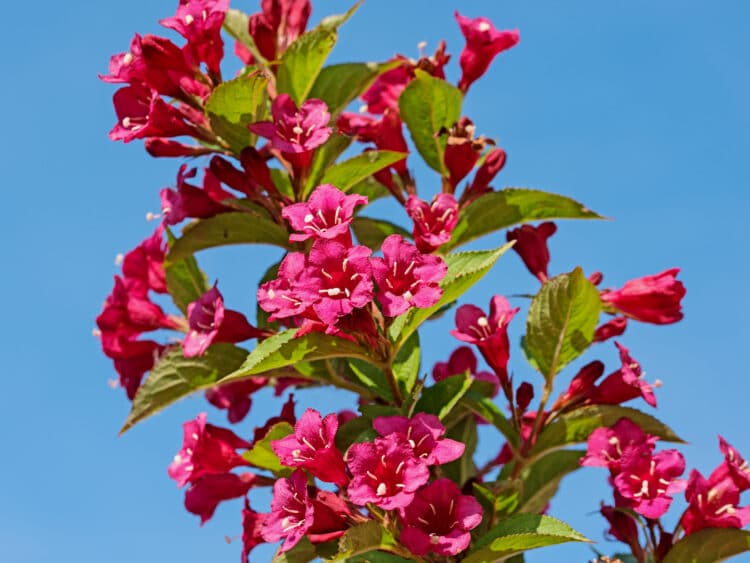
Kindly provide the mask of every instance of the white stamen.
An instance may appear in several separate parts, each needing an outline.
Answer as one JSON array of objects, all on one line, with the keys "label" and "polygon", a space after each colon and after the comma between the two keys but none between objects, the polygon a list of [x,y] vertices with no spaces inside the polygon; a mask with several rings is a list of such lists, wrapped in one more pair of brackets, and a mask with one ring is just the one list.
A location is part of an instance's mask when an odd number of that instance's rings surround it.
[{"label": "white stamen", "polygon": [[192,24],[194,20],[194,18],[192,15],[188,14],[187,14],[184,19],[185,23],[188,25]]},{"label": "white stamen", "polygon": [[409,301],[413,298],[413,294],[409,291],[407,291],[402,295],[405,300]]},{"label": "white stamen", "polygon": [[291,130],[297,135],[300,135],[305,132],[304,131],[299,125],[297,125]]},{"label": "white stamen", "polygon": [[487,22],[480,22],[478,26],[478,30],[482,32],[483,32],[487,31],[491,29],[491,25]]},{"label": "white stamen", "polygon": [[123,263],[124,259],[124,255],[122,253],[118,253],[115,258],[115,265],[119,266]]},{"label": "white stamen", "polygon": [[309,223],[313,221],[314,217],[312,214],[308,214],[306,215],[305,215],[304,219],[303,219],[305,223]]},{"label": "white stamen", "polygon": [[385,496],[387,492],[387,487],[385,483],[380,483],[377,488],[376,493],[377,496]]},{"label": "white stamen", "polygon": [[133,61],[134,57],[132,53],[129,52],[124,55],[122,62],[123,65],[128,65]]}]

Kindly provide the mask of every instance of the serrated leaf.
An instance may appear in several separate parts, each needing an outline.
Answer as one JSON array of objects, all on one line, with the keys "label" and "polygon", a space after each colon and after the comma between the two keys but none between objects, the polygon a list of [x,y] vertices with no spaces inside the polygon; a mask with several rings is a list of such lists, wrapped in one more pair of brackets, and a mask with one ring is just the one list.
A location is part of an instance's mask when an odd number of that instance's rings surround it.
[{"label": "serrated leaf", "polygon": [[419,374],[421,354],[420,353],[420,341],[418,332],[415,332],[405,343],[399,350],[393,362],[392,369],[398,383],[404,395],[406,396],[410,395],[416,383]]},{"label": "serrated leaf", "polygon": [[442,420],[451,412],[471,386],[474,378],[467,372],[446,378],[423,390],[422,395],[416,405],[415,411],[437,415]]},{"label": "serrated leaf", "polygon": [[416,76],[403,91],[399,98],[400,115],[408,128],[415,146],[425,161],[429,166],[443,175],[448,175],[444,162],[444,155],[447,137],[440,134],[442,129],[449,128],[457,122],[461,116],[461,108],[463,97],[459,90],[444,80],[432,76],[424,71],[415,70]]},{"label": "serrated leaf", "polygon": [[315,560],[317,555],[314,547],[306,536],[303,536],[301,540],[292,548],[285,552],[277,552],[272,559],[270,563],[308,563]]},{"label": "serrated leaf", "polygon": [[449,304],[456,300],[487,273],[501,256],[513,245],[507,244],[493,250],[461,252],[448,255],[444,257],[448,267],[448,271],[445,277],[440,283],[443,293],[440,300],[430,308],[420,309],[415,308],[395,319],[389,330],[389,335],[397,350],[416,329],[426,320]]},{"label": "serrated leaf", "polygon": [[486,534],[478,539],[474,548],[464,560],[465,563],[477,563],[489,561],[504,561],[517,554],[533,549],[570,542],[588,542],[588,539],[561,521],[548,516],[527,514],[518,514],[509,517],[494,527]]},{"label": "serrated leaf", "polygon": [[327,105],[331,114],[335,117],[357,98],[367,90],[377,77],[400,64],[397,60],[386,63],[345,63],[328,66],[322,69],[315,82],[309,95],[310,99],[322,99]]},{"label": "serrated leaf", "polygon": [[585,406],[560,416],[556,419],[542,431],[531,453],[532,457],[538,457],[545,452],[563,447],[571,444],[584,443],[595,429],[601,427],[610,427],[623,417],[627,417],[640,426],[647,433],[669,442],[684,442],[670,428],[655,418],[636,409],[614,405],[593,405]]},{"label": "serrated leaf", "polygon": [[411,238],[411,233],[399,226],[385,220],[369,218],[370,217],[356,216],[351,224],[352,230],[359,244],[366,246],[374,250],[379,249],[385,239],[392,234],[397,234],[403,237],[407,240]]},{"label": "serrated leaf", "polygon": [[574,471],[580,468],[580,460],[586,452],[577,450],[564,450],[551,453],[525,468],[521,475],[522,488],[519,503],[518,512],[536,514],[544,510],[551,499],[556,493],[563,478]]},{"label": "serrated leaf", "polygon": [[527,333],[524,339],[524,349],[531,364],[544,375],[547,380],[551,380],[563,367],[576,358],[591,344],[601,310],[601,302],[597,288],[587,279],[580,268],[576,268],[572,273],[559,275],[545,282],[539,292],[532,300],[527,320]]},{"label": "serrated leaf", "polygon": [[490,399],[470,390],[466,394],[461,401],[463,405],[497,428],[500,432],[513,447],[517,447],[519,443],[519,438],[517,433],[508,419]]},{"label": "serrated leaf", "polygon": [[388,549],[395,545],[395,541],[391,533],[387,530],[378,522],[373,520],[357,525],[349,529],[339,540],[339,552],[331,561],[337,562],[346,561],[351,557],[380,549]]},{"label": "serrated leaf", "polygon": [[333,185],[343,192],[348,192],[356,184],[406,157],[406,153],[384,150],[371,150],[330,166],[324,173],[320,183]]},{"label": "serrated leaf", "polygon": [[458,222],[452,234],[451,240],[442,247],[446,251],[490,233],[515,225],[532,221],[551,219],[603,219],[603,217],[576,201],[567,197],[538,190],[519,188],[507,188],[499,191],[488,193],[476,199],[461,211]]},{"label": "serrated leaf", "polygon": [[186,226],[180,238],[176,240],[167,257],[168,261],[176,261],[187,257],[200,250],[221,246],[239,244],[267,244],[289,249],[288,239],[289,235],[286,229],[270,220],[247,213],[224,213],[205,219],[199,219]]},{"label": "serrated leaf", "polygon": [[[165,277],[168,291],[174,303],[185,314],[188,305],[199,298],[210,289],[205,275],[200,269],[194,256],[190,255],[180,260],[172,261],[165,260],[164,265]],[[175,239],[170,230],[166,229],[169,246],[173,245]]]},{"label": "serrated leaf", "polygon": [[206,112],[214,132],[227,142],[234,152],[238,154],[246,147],[251,146],[253,139],[247,125],[261,120],[266,110],[267,94],[266,90],[268,81],[263,75],[252,75],[240,77],[223,83],[214,89],[206,104]]},{"label": "serrated leaf", "polygon": [[257,468],[269,470],[278,476],[283,476],[291,474],[292,469],[282,465],[279,459],[273,450],[271,444],[272,441],[279,440],[288,436],[294,432],[292,425],[285,421],[273,425],[265,436],[260,440],[254,443],[252,448],[244,452],[242,456],[245,460]]},{"label": "serrated leaf", "polygon": [[461,442],[466,446],[463,455],[458,459],[441,466],[441,469],[445,476],[451,479],[461,487],[470,479],[476,475],[476,466],[473,460],[473,456],[478,443],[477,425],[473,416],[469,415],[462,418],[447,430],[446,437]]},{"label": "serrated leaf", "polygon": [[662,561],[662,563],[715,563],[726,560],[730,557],[750,551],[750,532],[738,529],[717,529],[706,529],[696,532],[677,542]]},{"label": "serrated leaf", "polygon": [[322,19],[318,27],[329,29],[334,29],[339,27],[349,20],[362,4],[363,4],[364,0],[358,0],[347,12],[340,14],[336,14],[327,16]]},{"label": "serrated leaf", "polygon": [[368,351],[348,340],[315,332],[299,337],[295,337],[296,329],[290,329],[272,336],[260,343],[246,358],[241,366],[222,380],[222,384],[250,376],[293,365],[302,361],[311,361],[339,357],[354,357],[369,360]]},{"label": "serrated leaf", "polygon": [[212,386],[225,375],[237,369],[247,355],[247,351],[230,344],[215,344],[210,346],[203,356],[192,358],[185,358],[181,348],[174,348],[158,361],[134,397],[131,410],[120,432],[124,432],[139,422],[189,394]]},{"label": "serrated leaf", "polygon": [[389,402],[393,402],[393,395],[386,376],[382,370],[378,367],[369,362],[358,359],[352,359],[348,361],[349,373],[358,384],[369,390],[375,395]]},{"label": "serrated leaf", "polygon": [[315,151],[308,178],[302,195],[305,200],[315,187],[321,184],[321,179],[324,173],[349,146],[353,142],[353,138],[333,133],[328,140]]}]

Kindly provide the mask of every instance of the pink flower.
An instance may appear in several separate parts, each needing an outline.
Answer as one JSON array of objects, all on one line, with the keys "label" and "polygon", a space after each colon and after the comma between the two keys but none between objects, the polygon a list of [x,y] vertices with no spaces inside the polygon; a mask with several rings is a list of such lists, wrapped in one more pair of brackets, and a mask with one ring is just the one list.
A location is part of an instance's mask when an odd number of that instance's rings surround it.
[{"label": "pink flower", "polygon": [[476,380],[483,381],[491,384],[494,389],[492,396],[495,396],[499,390],[499,381],[498,376],[493,373],[485,371],[478,372],[478,364],[477,359],[472,349],[467,346],[461,346],[452,352],[447,362],[438,362],[434,365],[432,374],[435,381],[437,382],[452,376],[467,373],[471,374]]},{"label": "pink flower", "polygon": [[307,492],[307,476],[303,470],[295,470],[289,478],[282,478],[277,480],[273,488],[273,498],[271,502],[271,513],[267,516],[262,529],[262,536],[268,542],[275,542],[282,538],[286,538],[278,551],[285,552],[296,545],[313,525],[313,506]]},{"label": "pink flower", "polygon": [[408,243],[399,235],[387,236],[382,244],[383,258],[376,257],[371,260],[373,275],[379,287],[378,298],[383,308],[384,316],[394,317],[405,313],[410,307],[429,308],[438,302],[442,294],[442,290],[438,284],[447,274],[447,266],[442,258],[422,253],[413,245]]},{"label": "pink flower", "polygon": [[452,194],[440,193],[433,198],[432,203],[428,204],[413,195],[409,196],[406,206],[407,213],[413,221],[413,234],[415,242],[421,252],[432,252],[450,239],[458,220],[458,205]]},{"label": "pink flower", "polygon": [[454,189],[473,169],[486,145],[495,145],[494,141],[483,136],[475,137],[475,127],[472,121],[467,117],[462,117],[447,133],[447,143],[444,156],[444,162],[449,172],[449,182]]},{"label": "pink flower", "polygon": [[681,302],[686,293],[684,285],[676,279],[680,269],[672,268],[655,275],[647,276],[629,281],[620,289],[602,291],[601,296],[602,301],[628,316],[640,321],[656,324],[668,324],[676,322],[683,318]]},{"label": "pink flower", "polygon": [[464,451],[466,445],[451,439],[444,438],[445,428],[436,416],[424,413],[417,413],[411,419],[401,416],[378,417],[373,420],[373,428],[384,438],[395,436],[404,443],[408,444],[412,448],[414,456],[428,465],[441,465],[460,458]]},{"label": "pink flower", "polygon": [[127,143],[133,140],[148,137],[171,137],[196,134],[196,130],[183,120],[183,116],[177,108],[164,101],[155,90],[140,84],[135,84],[120,89],[114,94],[113,99],[118,122],[109,134],[110,139],[116,141],[121,140]]},{"label": "pink flower", "polygon": [[252,377],[212,387],[205,392],[206,398],[210,404],[220,409],[227,410],[228,422],[235,424],[242,421],[248,413],[251,407],[252,403],[251,395],[268,384],[268,379],[261,377]]},{"label": "pink flower", "polygon": [[651,385],[642,379],[643,375],[640,364],[631,357],[628,349],[616,342],[615,344],[619,350],[622,367],[608,376],[598,385],[594,402],[601,404],[619,404],[641,396],[651,407],[656,407],[656,398]]},{"label": "pink flower", "polygon": [[160,329],[172,329],[176,327],[175,321],[166,316],[160,307],[149,300],[147,296],[140,292],[140,286],[124,280],[118,276],[114,276],[115,283],[111,293],[106,299],[103,310],[96,319],[97,326],[104,333],[120,333],[131,336],[145,332]]},{"label": "pink flower", "polygon": [[169,476],[176,481],[179,487],[194,481],[203,475],[221,473],[225,473],[236,467],[249,465],[243,458],[236,453],[237,448],[250,448],[251,444],[229,430],[211,425],[206,423],[206,413],[201,413],[196,418],[183,424],[183,447],[175,456],[168,469]]},{"label": "pink flower", "polygon": [[519,255],[530,272],[543,283],[548,279],[548,266],[550,258],[547,241],[556,231],[556,225],[552,222],[544,222],[538,226],[524,225],[516,229],[508,231],[506,235],[508,241],[515,241],[513,248]]},{"label": "pink flower", "polygon": [[186,491],[184,503],[188,512],[200,516],[202,525],[212,517],[219,503],[246,495],[258,477],[252,473],[244,473],[237,475],[230,473],[219,473],[217,474],[205,474],[193,481]]},{"label": "pink flower", "polygon": [[400,95],[408,84],[414,77],[414,72],[408,61],[399,57],[393,60],[400,60],[404,61],[402,64],[380,75],[362,96],[362,100],[367,104],[367,111],[374,114],[382,114],[387,109],[398,111],[398,100]]},{"label": "pink flower", "polygon": [[357,308],[362,308],[372,301],[373,287],[369,257],[372,250],[363,246],[347,247],[335,241],[320,239],[313,244],[309,254],[308,265],[300,279],[298,293],[303,302],[312,303],[312,307],[322,322],[328,325],[334,325],[340,317],[347,315]]},{"label": "pink flower", "polygon": [[619,473],[622,466],[630,464],[639,457],[650,457],[654,450],[657,438],[646,434],[638,425],[627,418],[621,418],[610,428],[598,428],[591,433],[588,439],[587,455],[581,459],[581,465],[587,466],[608,467],[613,475]]},{"label": "pink flower", "polygon": [[610,528],[607,533],[613,538],[629,545],[634,555],[638,556],[643,554],[643,550],[640,544],[638,525],[634,517],[624,510],[628,508],[628,501],[621,496],[614,490],[615,506],[606,506],[602,505],[600,511],[610,524]]},{"label": "pink flower", "polygon": [[348,497],[354,503],[362,506],[371,503],[386,510],[406,507],[412,502],[415,492],[429,480],[429,470],[427,465],[415,457],[412,447],[398,436],[390,436],[386,438],[376,438],[373,442],[353,444],[347,452],[347,463],[353,477],[348,487]]},{"label": "pink flower", "polygon": [[283,465],[290,467],[300,467],[306,469],[313,475],[323,481],[337,484],[342,487],[349,482],[342,454],[336,447],[334,441],[338,426],[338,420],[336,414],[329,414],[323,419],[318,411],[308,408],[296,423],[294,433],[284,438],[272,442],[271,446]]},{"label": "pink flower", "polygon": [[488,154],[484,161],[478,169],[471,184],[466,190],[462,196],[462,201],[467,203],[477,197],[485,193],[492,191],[490,184],[506,163],[507,156],[504,150],[500,148],[494,148]]},{"label": "pink flower", "polygon": [[332,492],[317,489],[312,500],[314,518],[312,527],[308,531],[307,536],[313,544],[326,542],[342,536],[350,526],[349,521],[352,514],[347,502]]},{"label": "pink flower", "polygon": [[252,509],[250,505],[249,500],[245,497],[245,503],[242,512],[242,523],[243,529],[242,538],[243,546],[241,560],[243,563],[247,563],[250,552],[256,547],[266,541],[262,537],[262,528],[266,518],[266,514],[259,513]]},{"label": "pink flower", "polygon": [[524,413],[530,404],[534,397],[534,388],[529,382],[522,382],[518,387],[515,395],[517,408],[520,413]]},{"label": "pink flower", "polygon": [[473,496],[462,495],[458,486],[448,478],[440,478],[419,490],[411,504],[399,511],[399,518],[403,527],[399,540],[415,555],[423,556],[430,552],[443,556],[453,556],[465,550],[471,541],[470,531],[482,522],[482,508]]},{"label": "pink flower", "polygon": [[[311,12],[311,5],[309,0],[262,0],[261,5],[262,12],[251,15],[249,21],[249,32],[263,57],[270,61],[274,60],[284,52],[290,44],[298,38],[304,31]],[[254,60],[251,54],[243,49],[240,50],[241,57],[246,64],[252,64]]]},{"label": "pink flower", "polygon": [[144,146],[147,152],[153,157],[194,157],[206,155],[212,153],[214,149],[195,145],[189,145],[169,139],[157,137],[152,137],[144,140]]},{"label": "pink flower", "polygon": [[712,483],[724,479],[730,479],[741,492],[750,489],[750,467],[748,467],[748,463],[739,452],[726,441],[723,437],[719,436],[720,451],[725,457],[724,462],[714,470],[709,479]]},{"label": "pink flower", "polygon": [[150,236],[145,239],[137,246],[126,254],[123,259],[122,268],[123,276],[131,282],[139,286],[139,291],[146,292],[150,289],[158,293],[167,293],[166,281],[164,267],[164,262],[167,250],[163,226],[159,225]]},{"label": "pink flower", "polygon": [[684,480],[677,478],[685,471],[685,461],[682,455],[676,450],[664,450],[652,456],[637,456],[622,466],[621,471],[614,479],[614,484],[618,491],[629,503],[634,510],[645,517],[655,519],[665,514],[671,503],[673,494],[684,490],[686,484]]},{"label": "pink flower", "polygon": [[[188,179],[196,176],[196,169],[187,170],[187,165],[183,164],[178,171],[177,184],[177,190],[166,188],[160,191],[161,205],[164,225],[174,225],[188,218],[207,218],[232,209],[217,202],[205,188],[210,182],[211,172],[207,171],[204,179],[204,190],[187,183]],[[231,194],[224,192],[226,198],[232,198]]]},{"label": "pink flower", "polygon": [[273,147],[286,155],[298,155],[309,153],[327,141],[333,131],[328,125],[331,117],[326,104],[321,100],[314,99],[304,102],[299,109],[288,94],[281,94],[274,99],[272,106],[273,122],[258,122],[248,126],[252,132],[270,140]]},{"label": "pink flower", "polygon": [[596,328],[593,340],[595,342],[603,342],[614,337],[622,335],[625,331],[627,327],[627,317],[615,317]]},{"label": "pink flower", "polygon": [[102,332],[101,339],[104,354],[113,359],[114,367],[119,376],[119,384],[125,389],[128,399],[132,400],[141,384],[144,375],[151,370],[165,349],[165,347],[152,340],[136,340],[134,336],[130,336],[123,332]]},{"label": "pink flower", "polygon": [[277,416],[270,417],[263,426],[255,428],[253,438],[255,442],[264,439],[272,427],[280,422],[286,422],[293,426],[296,424],[295,407],[294,394],[290,394],[287,400],[282,407],[279,415]]},{"label": "pink flower", "polygon": [[302,314],[311,303],[302,300],[296,291],[307,264],[305,254],[293,252],[286,255],[280,264],[277,278],[260,286],[257,293],[258,304],[265,311],[271,313],[270,320],[274,321],[278,319],[296,316]]},{"label": "pink flower", "polygon": [[451,331],[452,335],[461,341],[476,344],[485,359],[499,377],[502,385],[507,379],[507,365],[509,358],[510,348],[507,331],[508,325],[520,308],[512,309],[506,298],[497,294],[491,299],[489,317],[485,314],[483,310],[473,305],[463,305],[457,309],[455,319],[457,328]]},{"label": "pink flower", "polygon": [[181,0],[176,12],[175,16],[161,20],[160,23],[165,27],[175,31],[187,39],[188,43],[186,49],[190,54],[194,64],[205,63],[210,73],[216,76],[220,75],[220,64],[223,57],[223,41],[221,37],[221,29],[229,4],[229,0]]},{"label": "pink flower", "polygon": [[731,479],[715,479],[713,474],[707,481],[699,471],[693,469],[690,474],[685,495],[689,505],[682,517],[680,524],[688,535],[705,528],[742,528],[750,522],[750,507],[739,507],[740,497],[740,490]]},{"label": "pink flower", "polygon": [[183,341],[183,351],[185,357],[202,356],[213,342],[222,342],[235,343],[261,336],[263,332],[249,324],[245,316],[238,312],[225,309],[223,297],[215,285],[197,300],[188,305],[187,311],[189,330]]},{"label": "pink flower", "polygon": [[553,410],[564,408],[580,402],[581,403],[586,402],[597,394],[596,381],[603,375],[605,367],[601,361],[596,360],[584,366],[578,372],[571,381],[566,391],[556,400]]},{"label": "pink flower", "polygon": [[306,240],[310,238],[331,240],[338,239],[346,244],[351,244],[351,237],[349,227],[354,215],[354,208],[359,205],[365,205],[369,202],[367,197],[359,195],[347,195],[330,184],[323,184],[314,189],[307,202],[288,205],[282,211],[282,215],[297,233],[290,236],[290,242]]},{"label": "pink flower", "polygon": [[467,91],[472,83],[484,74],[496,55],[516,45],[520,39],[519,30],[498,31],[489,19],[481,17],[473,19],[462,16],[457,11],[455,15],[466,41],[466,45],[461,53],[459,61],[462,69],[462,76],[458,86],[463,92]]}]

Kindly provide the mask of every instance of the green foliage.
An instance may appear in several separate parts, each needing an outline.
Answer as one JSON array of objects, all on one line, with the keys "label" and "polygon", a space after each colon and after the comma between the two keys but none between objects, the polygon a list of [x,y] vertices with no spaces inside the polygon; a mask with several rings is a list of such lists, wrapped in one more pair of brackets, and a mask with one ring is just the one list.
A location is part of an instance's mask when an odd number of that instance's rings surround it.
[{"label": "green foliage", "polygon": [[562,450],[548,454],[536,462],[529,465],[521,472],[521,480],[522,484],[518,512],[536,514],[542,511],[556,493],[564,477],[580,468],[580,460],[586,452],[577,450]]},{"label": "green foliage", "polygon": [[444,155],[447,137],[440,134],[441,130],[452,127],[460,118],[463,96],[459,90],[444,80],[436,78],[421,70],[415,70],[416,76],[403,91],[399,99],[399,108],[401,117],[408,128],[415,146],[425,161],[429,166],[443,175],[448,175],[444,162]]},{"label": "green foliage", "polygon": [[217,134],[238,154],[244,148],[253,145],[253,137],[248,128],[249,124],[262,120],[267,104],[267,78],[258,74],[249,76],[243,76],[221,84],[214,89],[206,104],[206,111],[213,131]]},{"label": "green foliage", "polygon": [[738,529],[721,529],[717,528],[701,530],[690,535],[676,543],[661,563],[716,563],[724,560],[732,556],[750,551],[750,532]]},{"label": "green foliage", "polygon": [[373,174],[403,159],[407,154],[399,152],[384,150],[372,150],[335,164],[329,167],[325,172],[320,182],[322,184],[331,184],[344,192],[350,191],[352,187]]},{"label": "green foliage", "polygon": [[252,448],[241,454],[243,458],[257,468],[268,470],[279,476],[286,476],[292,473],[292,469],[287,467],[283,466],[271,446],[272,441],[279,440],[292,434],[294,430],[290,423],[283,421],[272,426],[266,435],[260,440],[254,443]]},{"label": "green foliage", "polygon": [[227,12],[223,24],[223,28],[236,40],[247,48],[253,55],[256,61],[260,61],[265,64],[267,62],[258,50],[252,37],[249,32],[249,15],[237,9],[230,8]]},{"label": "green foliage", "polygon": [[359,96],[367,90],[377,77],[396,66],[398,62],[389,62],[387,63],[345,63],[328,66],[322,69],[315,82],[309,95],[310,99],[322,99],[327,105],[334,118]]},{"label": "green foliage", "polygon": [[235,212],[219,214],[209,218],[196,220],[185,227],[181,237],[176,240],[170,250],[168,257],[169,262],[177,261],[191,255],[195,252],[206,249],[221,246],[239,244],[268,244],[285,248],[289,247],[288,239],[289,235],[286,229],[267,218],[249,213]]},{"label": "green foliage", "polygon": [[476,449],[478,442],[477,425],[473,416],[469,414],[460,418],[452,425],[447,428],[446,436],[451,439],[461,442],[466,446],[463,455],[458,459],[441,466],[441,470],[445,476],[451,479],[461,487],[470,479],[476,475],[476,466],[473,460],[473,455]]},{"label": "green foliage", "polygon": [[564,196],[537,190],[517,188],[507,188],[500,191],[488,193],[476,199],[461,211],[458,222],[450,240],[442,249],[446,251],[485,235],[518,224],[537,220],[552,219],[602,219],[603,217],[574,200]]},{"label": "green foliage", "polygon": [[598,322],[601,309],[601,302],[597,288],[584,275],[580,268],[576,268],[572,273],[557,276],[547,281],[532,301],[527,320],[527,333],[524,340],[524,349],[531,364],[550,381],[566,365],[577,357],[590,345]]},{"label": "green foliage", "polygon": [[393,361],[392,368],[395,377],[402,391],[405,395],[409,395],[414,388],[419,374],[421,354],[419,334],[415,331],[411,336],[399,350]]},{"label": "green foliage", "polygon": [[623,417],[627,417],[640,426],[647,433],[669,442],[683,442],[670,428],[652,416],[632,408],[613,405],[593,405],[583,407],[562,415],[557,418],[542,431],[531,453],[535,458],[548,451],[561,448],[568,445],[586,442],[592,431],[600,427],[610,427]]},{"label": "green foliage", "polygon": [[407,240],[411,238],[411,234],[403,228],[388,221],[379,219],[375,219],[367,217],[357,216],[351,224],[351,228],[359,244],[366,246],[374,250],[379,249],[385,239],[392,234],[399,234]]},{"label": "green foliage", "polygon": [[548,516],[527,514],[517,514],[504,520],[494,527],[486,534],[478,539],[474,548],[463,562],[471,563],[507,561],[510,557],[519,553],[533,549],[569,542],[585,542],[589,540],[561,521]]},{"label": "green foliage", "polygon": [[392,534],[379,523],[375,521],[370,521],[355,526],[349,529],[339,540],[339,553],[329,561],[337,562],[350,561],[351,557],[382,549],[388,550],[393,549],[396,544]]},{"label": "green foliage", "polygon": [[314,547],[307,537],[302,537],[302,539],[291,549],[285,552],[277,552],[272,559],[270,563],[307,563],[316,559],[316,551]]},{"label": "green foliage", "polygon": [[212,386],[225,375],[237,369],[242,363],[247,354],[245,350],[229,344],[215,344],[210,346],[203,356],[192,358],[185,358],[181,348],[174,348],[158,361],[134,398],[130,412],[120,432],[124,432],[139,422],[189,394]]},{"label": "green foliage", "polygon": [[306,199],[313,190],[313,189],[322,183],[321,179],[324,173],[349,146],[352,142],[352,138],[334,133],[325,143],[316,150],[314,154],[309,176],[303,194]]},{"label": "green foliage", "polygon": [[[200,269],[196,260],[192,254],[175,261],[165,261],[164,266],[167,289],[175,305],[179,308],[181,312],[186,313],[188,305],[199,298],[210,289],[205,275]],[[175,243],[175,239],[170,230],[166,229],[167,236],[170,247]]]},{"label": "green foliage", "polygon": [[453,409],[470,388],[474,378],[468,372],[449,377],[438,382],[432,386],[424,389],[421,397],[417,403],[416,408],[416,412],[424,412],[436,415],[443,420]]},{"label": "green foliage", "polygon": [[490,399],[470,390],[462,399],[462,404],[469,409],[497,428],[514,449],[519,443],[519,438],[517,433],[511,423],[494,403]]}]

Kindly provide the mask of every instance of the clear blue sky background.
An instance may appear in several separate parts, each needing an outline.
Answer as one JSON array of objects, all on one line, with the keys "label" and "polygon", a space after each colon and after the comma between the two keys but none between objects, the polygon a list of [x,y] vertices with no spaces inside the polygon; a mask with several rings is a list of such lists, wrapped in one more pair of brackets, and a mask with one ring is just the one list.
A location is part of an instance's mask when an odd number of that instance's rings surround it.
[{"label": "clear blue sky background", "polygon": [[[486,79],[472,88],[465,107],[482,133],[498,138],[510,158],[496,185],[529,186],[573,196],[616,221],[563,223],[552,243],[552,272],[568,271],[576,265],[605,272],[605,284],[619,285],[629,278],[680,265],[688,290],[685,322],[671,327],[631,326],[622,340],[642,363],[650,379],[663,379],[658,414],[691,443],[683,449],[690,466],[708,472],[718,462],[717,431],[750,456],[747,420],[748,276],[748,153],[750,149],[750,43],[748,2],[646,1],[369,1],[344,29],[332,60],[383,60],[398,52],[413,56],[423,39],[431,50],[443,36],[455,58],[448,74],[457,79],[457,58],[463,43],[451,13],[458,4],[468,16],[488,15],[500,27],[520,27],[522,44],[497,60]],[[3,130],[0,145],[4,215],[0,228],[3,267],[2,377],[0,443],[0,561],[7,563],[94,563],[238,561],[240,544],[225,545],[223,537],[240,535],[239,504],[223,505],[205,528],[182,509],[182,494],[166,476],[166,466],[181,443],[180,424],[205,408],[202,400],[186,400],[118,439],[117,432],[129,406],[122,392],[106,385],[115,374],[90,333],[115,271],[114,256],[132,247],[150,232],[144,213],[158,210],[158,189],[173,184],[178,162],[149,159],[138,142],[127,146],[109,142],[105,134],[115,121],[110,99],[115,89],[96,80],[96,73],[106,71],[109,54],[125,50],[133,32],[158,32],[157,19],[170,15],[178,2],[132,0],[125,2],[41,2],[9,3],[2,9],[6,24],[1,37]],[[585,470],[565,482],[550,511],[601,543],[605,523],[596,512],[600,499],[610,499],[603,471]],[[251,311],[260,262],[269,260],[273,252],[244,247],[199,256],[210,276],[219,278],[230,307]],[[510,254],[469,296],[483,307],[492,294],[532,292],[536,283]],[[422,336],[429,344],[425,371],[453,345],[447,320]],[[585,545],[535,551],[528,562],[585,561],[591,554]],[[301,407],[313,404],[324,411],[345,406],[346,397],[300,392]],[[243,429],[248,431],[278,407],[261,397]],[[345,9],[345,1],[316,1],[313,19]],[[540,382],[516,351],[510,365],[519,378]],[[434,178],[418,169],[423,194],[437,190]],[[613,345],[593,352],[615,368]],[[488,248],[501,242],[500,234],[478,244]],[[253,12],[257,3],[238,0],[236,6]],[[488,433],[485,457],[498,438]],[[519,318],[512,330],[517,340],[523,323]],[[220,423],[224,416],[212,410],[210,419]],[[610,554],[616,545],[599,544]]]}]

